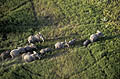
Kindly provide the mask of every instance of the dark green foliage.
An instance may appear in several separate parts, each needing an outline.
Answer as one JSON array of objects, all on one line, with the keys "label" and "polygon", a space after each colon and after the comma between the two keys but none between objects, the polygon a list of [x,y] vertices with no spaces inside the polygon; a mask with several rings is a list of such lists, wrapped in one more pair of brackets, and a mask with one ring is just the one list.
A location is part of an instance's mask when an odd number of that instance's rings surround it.
[{"label": "dark green foliage", "polygon": [[[36,60],[32,62],[28,63],[24,63],[20,57],[16,57],[15,59],[10,59],[3,61],[0,60],[0,79],[119,79],[120,73],[120,46],[120,26],[119,28],[120,20],[120,10],[119,12],[120,6],[120,0],[33,0],[33,5],[37,14],[36,16],[38,20],[35,22],[35,17],[30,0],[1,0],[0,3],[0,55],[4,51],[10,49],[10,50],[14,49],[18,47],[22,47],[28,44],[27,39],[31,34],[36,34],[39,32],[41,32],[47,40],[43,43],[34,43],[38,48],[37,53],[43,48],[49,47],[53,49],[56,42],[61,41],[61,42],[67,40],[67,41],[71,40],[75,38],[77,39],[76,44],[67,48],[56,50],[51,51],[53,52],[49,52],[40,60]],[[83,46],[83,42],[90,37],[91,34],[96,33],[97,29],[103,32],[104,36],[97,41],[93,43],[91,43],[86,47]]]}]

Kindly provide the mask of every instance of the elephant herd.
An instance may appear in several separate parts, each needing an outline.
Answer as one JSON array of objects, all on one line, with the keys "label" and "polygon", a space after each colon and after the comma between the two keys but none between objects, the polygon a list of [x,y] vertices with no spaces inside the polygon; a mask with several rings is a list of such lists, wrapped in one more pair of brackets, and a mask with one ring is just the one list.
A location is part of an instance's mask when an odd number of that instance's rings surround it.
[{"label": "elephant herd", "polygon": [[[1,56],[2,61],[8,58],[12,58],[13,59],[18,56],[21,56],[22,58],[25,62],[29,62],[33,61],[37,59],[41,59],[41,58],[44,54],[48,52],[52,52],[53,50],[53,49],[48,47],[46,48],[41,49],[39,52],[36,52],[36,50],[38,50],[37,46],[33,43],[37,42],[41,42],[39,41],[45,42],[46,39],[45,39],[43,35],[39,32],[39,33],[35,35],[30,35],[28,38],[28,43],[30,44],[23,47],[18,47],[15,49],[11,50],[7,50],[1,53],[0,58]],[[103,33],[98,30],[97,31],[95,34],[90,35],[90,38],[84,41],[83,44],[83,45],[87,47],[87,45],[98,40],[99,38],[104,36]],[[71,47],[70,46],[75,44],[76,40],[77,39],[73,39],[67,42],[66,40],[63,42],[57,42],[54,46],[55,49],[59,49],[67,47]]]}]

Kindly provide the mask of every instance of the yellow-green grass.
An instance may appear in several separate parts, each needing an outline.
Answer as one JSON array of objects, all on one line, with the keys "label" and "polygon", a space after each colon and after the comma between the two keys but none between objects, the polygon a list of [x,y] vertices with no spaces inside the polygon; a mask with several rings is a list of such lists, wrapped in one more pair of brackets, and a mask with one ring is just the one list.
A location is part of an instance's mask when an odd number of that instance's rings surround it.
[{"label": "yellow-green grass", "polygon": [[[71,40],[75,38],[77,39],[75,45],[71,46],[68,48],[61,49],[50,52],[44,57],[40,60],[36,60],[32,62],[28,63],[24,63],[20,57],[16,57],[15,59],[11,59],[3,61],[0,61],[0,79],[119,79],[120,73],[120,51],[120,39],[120,32],[119,23],[120,21],[119,16],[120,1],[118,0],[105,0],[101,1],[97,0],[33,0],[35,9],[37,13],[38,20],[37,25],[34,25],[34,17],[30,2],[14,10],[9,12],[5,17],[0,18],[0,22],[2,26],[0,28],[0,53],[1,53],[5,50],[11,49],[11,50],[16,48],[22,46],[22,47],[28,44],[27,39],[31,34],[36,34],[40,32],[45,36],[46,40],[44,43],[34,43],[36,44],[38,48],[37,52],[38,52],[43,48],[49,47],[53,49],[54,49],[54,44],[59,41]],[[95,42],[90,44],[86,47],[83,46],[83,44],[84,40],[89,39],[90,35],[94,33],[98,30],[99,30],[104,33],[104,37]],[[7,39],[3,41],[3,35],[7,33]],[[108,21],[103,21],[104,17]],[[6,4],[8,3],[7,1]]]}]

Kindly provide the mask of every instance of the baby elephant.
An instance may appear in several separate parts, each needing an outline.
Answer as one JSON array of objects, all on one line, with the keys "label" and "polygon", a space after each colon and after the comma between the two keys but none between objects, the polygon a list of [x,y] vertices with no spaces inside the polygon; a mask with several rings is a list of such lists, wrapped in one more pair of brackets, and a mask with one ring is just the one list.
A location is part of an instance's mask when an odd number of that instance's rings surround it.
[{"label": "baby elephant", "polygon": [[83,45],[87,47],[89,43],[90,45],[91,41],[89,40],[85,40],[83,43]]},{"label": "baby elephant", "polygon": [[65,45],[69,47],[71,46],[69,45],[74,45],[76,41],[76,39],[72,39],[72,41],[71,39],[68,43],[65,39]]},{"label": "baby elephant", "polygon": [[55,49],[57,49],[64,48],[65,42],[57,42],[55,45]]},{"label": "baby elephant", "polygon": [[52,49],[50,48],[43,48],[45,49],[41,49],[40,52],[41,56],[45,56],[45,54],[52,51]]}]

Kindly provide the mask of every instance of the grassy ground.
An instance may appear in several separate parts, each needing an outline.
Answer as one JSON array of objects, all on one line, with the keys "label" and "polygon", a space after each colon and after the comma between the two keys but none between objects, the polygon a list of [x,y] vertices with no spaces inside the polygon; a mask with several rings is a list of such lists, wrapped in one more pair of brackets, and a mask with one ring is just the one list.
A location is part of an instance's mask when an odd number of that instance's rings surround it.
[{"label": "grassy ground", "polygon": [[[25,46],[27,43],[27,39],[29,35],[34,34],[40,32],[44,35],[47,40],[43,43],[36,43],[36,44],[39,49],[38,51],[42,48],[49,47],[54,48],[54,44],[58,41],[64,41],[65,39],[68,41],[74,38],[78,39],[75,45],[70,47],[71,48],[66,48],[58,50],[54,50],[53,52],[47,54],[47,56],[41,60],[37,60],[30,63],[25,63],[20,59],[22,58],[18,57],[12,60],[12,59],[4,61],[0,61],[0,79],[119,79],[120,73],[120,51],[120,39],[120,10],[119,12],[120,6],[120,0],[105,0],[101,1],[97,0],[45,0],[33,0],[34,4],[35,10],[37,14],[38,21],[36,23],[34,16],[33,11],[31,7],[31,2],[28,1],[27,0],[22,1],[18,0],[18,3],[14,0],[4,0],[0,2],[2,9],[1,7],[0,18],[0,53],[5,50],[12,49],[13,49],[20,46]],[[82,44],[84,40],[89,39],[90,35],[96,32],[96,30],[99,30],[103,32],[105,36],[98,41],[94,43],[89,44],[88,47],[84,47]],[[7,39],[3,41],[3,34],[7,34]],[[24,1],[27,1],[26,3],[24,4],[23,5]],[[6,8],[7,5],[10,8]]]}]

